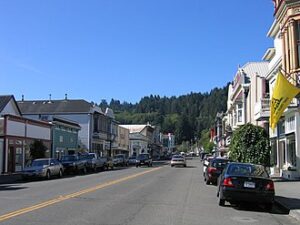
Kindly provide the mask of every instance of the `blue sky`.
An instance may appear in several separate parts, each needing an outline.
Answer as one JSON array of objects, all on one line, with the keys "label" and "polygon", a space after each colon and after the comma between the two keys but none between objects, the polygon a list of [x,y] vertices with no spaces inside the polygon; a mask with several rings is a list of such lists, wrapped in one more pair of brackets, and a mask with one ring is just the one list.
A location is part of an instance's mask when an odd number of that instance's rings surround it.
[{"label": "blue sky", "polygon": [[66,92],[69,98],[100,102],[102,98],[110,101],[112,98],[133,103],[150,94],[164,96],[177,96],[194,92],[206,92],[215,87],[221,87],[232,80],[239,64],[242,65],[249,61],[260,61],[267,48],[272,46],[272,40],[265,36],[273,21],[273,5],[271,0],[230,0],[226,1],[180,0],[28,0],[0,0],[0,95],[13,93],[18,100],[23,93],[26,100],[47,99],[51,93],[53,99],[63,99]]}]

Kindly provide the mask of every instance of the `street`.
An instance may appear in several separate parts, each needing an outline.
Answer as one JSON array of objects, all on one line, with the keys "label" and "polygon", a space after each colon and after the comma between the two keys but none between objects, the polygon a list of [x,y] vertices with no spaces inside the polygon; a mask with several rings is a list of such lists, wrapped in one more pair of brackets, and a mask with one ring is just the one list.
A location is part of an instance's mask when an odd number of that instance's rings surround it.
[{"label": "street", "polygon": [[0,185],[0,224],[21,225],[45,225],[49,224],[92,225],[168,225],[220,224],[225,225],[255,224],[259,225],[292,224],[297,224],[297,221],[285,214],[275,207],[272,213],[268,213],[262,208],[255,206],[237,208],[227,205],[223,207],[217,206],[216,187],[212,185],[206,185],[203,180],[201,163],[197,157],[188,161],[188,166],[184,168],[178,167],[172,168],[168,165],[156,165],[150,168],[146,167],[137,168],[132,167],[79,176],[68,176],[64,178],[4,185]]}]

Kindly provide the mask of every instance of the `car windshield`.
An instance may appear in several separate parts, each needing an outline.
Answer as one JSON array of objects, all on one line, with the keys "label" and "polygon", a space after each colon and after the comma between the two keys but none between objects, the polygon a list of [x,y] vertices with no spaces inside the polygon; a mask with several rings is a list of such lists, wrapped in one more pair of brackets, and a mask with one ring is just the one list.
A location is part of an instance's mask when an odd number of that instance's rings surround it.
[{"label": "car windshield", "polygon": [[43,160],[34,160],[31,165],[32,166],[40,166],[49,165],[49,160],[45,160],[47,159]]},{"label": "car windshield", "polygon": [[61,159],[61,161],[75,161],[76,160],[76,156],[72,155],[73,156],[63,156]]},{"label": "car windshield", "polygon": [[250,176],[269,178],[268,174],[263,166],[259,165],[245,164],[230,164],[227,170],[227,174],[231,175]]}]

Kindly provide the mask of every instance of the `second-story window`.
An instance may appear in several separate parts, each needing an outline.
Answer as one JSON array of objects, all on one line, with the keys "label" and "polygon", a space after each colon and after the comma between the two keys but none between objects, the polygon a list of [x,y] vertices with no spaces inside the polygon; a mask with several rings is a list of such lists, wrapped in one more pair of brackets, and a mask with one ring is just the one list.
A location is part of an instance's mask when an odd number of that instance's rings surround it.
[{"label": "second-story window", "polygon": [[237,118],[239,123],[243,121],[243,106],[240,102],[237,106],[238,106],[237,109]]},{"label": "second-story window", "polygon": [[296,52],[297,56],[296,54],[297,58],[297,66],[299,69],[300,65],[300,21],[297,21],[296,23],[295,30],[296,36],[295,34],[296,38],[295,36],[296,40],[296,46],[295,46],[297,53]]}]

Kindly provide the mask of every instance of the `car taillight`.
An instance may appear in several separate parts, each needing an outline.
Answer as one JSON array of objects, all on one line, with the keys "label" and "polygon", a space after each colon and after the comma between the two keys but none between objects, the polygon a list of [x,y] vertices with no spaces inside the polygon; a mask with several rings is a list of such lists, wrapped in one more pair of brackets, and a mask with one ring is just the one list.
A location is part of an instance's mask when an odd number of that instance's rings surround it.
[{"label": "car taillight", "polygon": [[232,180],[229,176],[227,179],[226,177],[223,181],[223,186],[230,187],[234,187],[233,182],[232,184]]},{"label": "car taillight", "polygon": [[273,181],[269,181],[266,185],[266,187],[265,185],[266,190],[270,191],[274,191],[275,190],[274,186],[274,182]]},{"label": "car taillight", "polygon": [[213,167],[209,167],[208,169],[208,173],[216,172],[217,170],[217,169]]}]

